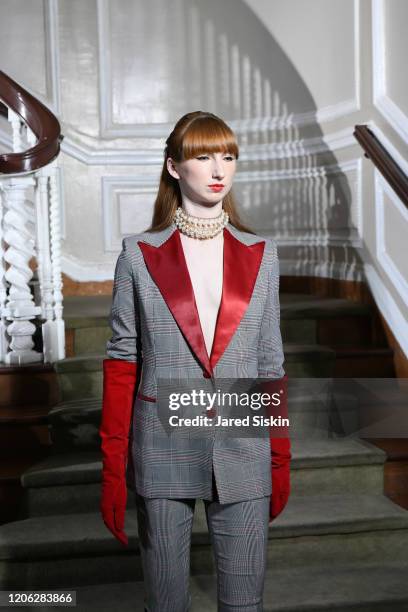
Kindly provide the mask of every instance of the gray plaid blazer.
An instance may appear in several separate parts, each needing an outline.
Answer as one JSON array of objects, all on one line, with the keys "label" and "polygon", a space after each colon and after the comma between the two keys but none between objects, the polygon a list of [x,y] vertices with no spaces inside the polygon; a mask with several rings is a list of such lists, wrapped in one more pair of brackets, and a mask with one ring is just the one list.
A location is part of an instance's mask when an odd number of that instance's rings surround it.
[{"label": "gray plaid blazer", "polygon": [[224,249],[223,288],[211,356],[207,353],[191,282],[178,229],[173,222],[167,229],[152,233],[146,232],[125,237],[115,270],[112,304],[109,322],[113,333],[106,346],[108,358],[121,359],[139,363],[138,378],[130,434],[127,474],[127,485],[143,497],[212,499],[212,474],[213,470],[221,503],[230,503],[270,495],[272,491],[270,442],[268,437],[217,437],[216,428],[205,438],[198,439],[163,435],[157,412],[157,380],[209,379],[214,383],[219,379],[282,378],[285,372],[282,366],[284,359],[280,329],[279,284],[279,267],[275,240],[239,231],[229,223],[224,230]]}]

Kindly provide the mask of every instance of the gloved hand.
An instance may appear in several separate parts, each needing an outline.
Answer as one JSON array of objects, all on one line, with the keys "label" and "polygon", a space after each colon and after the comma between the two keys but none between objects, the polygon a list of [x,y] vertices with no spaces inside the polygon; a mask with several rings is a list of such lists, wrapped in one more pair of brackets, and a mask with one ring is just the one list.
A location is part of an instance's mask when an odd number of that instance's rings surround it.
[{"label": "gloved hand", "polygon": [[[286,505],[290,494],[290,471],[291,449],[288,426],[283,425],[278,427],[270,426],[271,466],[272,492],[270,503],[270,522],[274,520],[282,511]],[[269,416],[288,418],[287,391],[287,376],[286,374],[281,378],[263,383],[262,388],[264,392],[279,395],[280,400],[280,404],[275,406],[270,406],[268,412]]]},{"label": "gloved hand", "polygon": [[291,457],[290,448],[290,438],[271,438],[271,465],[272,487],[272,493],[270,503],[270,522],[274,520],[282,511],[286,505],[290,494],[290,461]]},{"label": "gloved hand", "polygon": [[137,362],[132,362],[119,359],[104,359],[103,364],[103,400],[101,424],[99,430],[103,463],[100,508],[105,525],[124,546],[128,546],[128,538],[124,530],[124,523],[127,499],[126,470],[130,427],[134,397],[136,389]]}]

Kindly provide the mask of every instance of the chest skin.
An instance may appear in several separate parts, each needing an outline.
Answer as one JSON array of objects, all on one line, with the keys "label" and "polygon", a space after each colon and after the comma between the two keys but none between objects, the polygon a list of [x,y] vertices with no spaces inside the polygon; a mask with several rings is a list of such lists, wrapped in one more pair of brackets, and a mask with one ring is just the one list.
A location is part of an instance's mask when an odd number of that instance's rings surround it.
[{"label": "chest skin", "polygon": [[223,282],[223,260],[224,238],[222,232],[213,238],[205,240],[198,240],[182,234],[180,236],[184,254],[193,289],[201,326],[208,355],[210,355],[214,338],[217,318],[222,296]]}]

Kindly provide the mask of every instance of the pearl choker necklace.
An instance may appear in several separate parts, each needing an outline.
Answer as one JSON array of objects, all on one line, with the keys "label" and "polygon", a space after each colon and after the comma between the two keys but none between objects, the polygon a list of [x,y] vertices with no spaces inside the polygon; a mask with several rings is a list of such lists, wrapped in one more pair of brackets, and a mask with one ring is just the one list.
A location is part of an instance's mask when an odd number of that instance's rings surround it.
[{"label": "pearl choker necklace", "polygon": [[222,210],[220,216],[213,218],[203,218],[194,216],[187,213],[179,206],[174,217],[174,222],[181,232],[191,237],[199,239],[206,239],[213,238],[225,228],[228,223],[229,217],[228,213]]}]

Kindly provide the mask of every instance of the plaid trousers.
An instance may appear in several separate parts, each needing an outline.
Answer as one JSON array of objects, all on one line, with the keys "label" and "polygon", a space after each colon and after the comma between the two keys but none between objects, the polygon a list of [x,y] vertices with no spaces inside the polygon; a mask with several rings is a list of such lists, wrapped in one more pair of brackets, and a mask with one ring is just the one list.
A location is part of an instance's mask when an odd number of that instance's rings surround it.
[{"label": "plaid trousers", "polygon": [[[266,568],[269,525],[269,496],[226,504],[220,504],[213,472],[213,488],[211,500],[204,499],[206,518],[215,557],[217,577],[217,596],[218,612],[263,612],[263,594]],[[189,587],[191,534],[196,500],[192,498],[181,499],[155,498],[145,498],[136,493],[136,498],[140,546],[144,576],[145,596],[145,612],[189,612],[191,604],[191,596]]]}]

